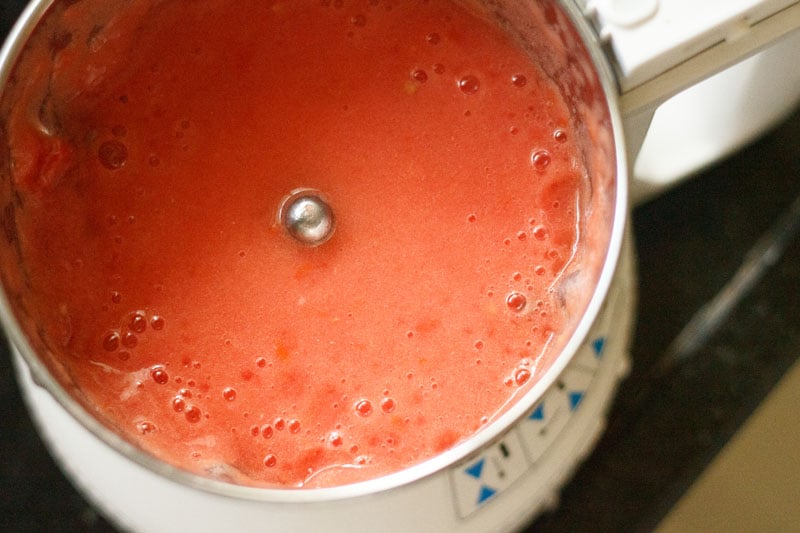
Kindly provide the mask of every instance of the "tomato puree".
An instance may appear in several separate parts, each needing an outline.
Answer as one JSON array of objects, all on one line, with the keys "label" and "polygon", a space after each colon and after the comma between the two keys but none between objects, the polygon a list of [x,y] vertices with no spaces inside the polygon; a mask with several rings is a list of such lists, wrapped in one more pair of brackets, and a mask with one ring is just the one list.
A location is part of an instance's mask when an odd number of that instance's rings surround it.
[{"label": "tomato puree", "polygon": [[[19,253],[25,310],[46,348],[87,403],[121,435],[164,461],[196,473],[251,485],[294,487],[332,486],[392,473],[436,455],[478,431],[539,376],[549,345],[566,325],[559,289],[578,252],[586,175],[569,106],[537,61],[497,24],[452,1],[320,0],[83,1],[59,4],[33,36],[9,83],[3,108],[4,168],[10,169],[12,198],[3,216],[7,239]],[[286,196],[303,187],[317,191],[333,212],[334,229],[328,241],[312,247],[292,237],[277,217]]]}]

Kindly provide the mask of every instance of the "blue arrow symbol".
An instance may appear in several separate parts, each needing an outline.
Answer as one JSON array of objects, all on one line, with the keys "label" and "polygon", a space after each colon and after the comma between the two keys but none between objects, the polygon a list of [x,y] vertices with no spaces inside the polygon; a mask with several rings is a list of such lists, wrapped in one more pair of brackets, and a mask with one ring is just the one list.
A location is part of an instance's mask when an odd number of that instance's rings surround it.
[{"label": "blue arrow symbol", "polygon": [[579,391],[571,392],[570,391],[569,396],[570,410],[574,411],[578,406],[583,398],[584,393]]},{"label": "blue arrow symbol", "polygon": [[544,420],[544,412],[543,408],[544,406],[544,402],[541,402],[536,408],[529,416],[528,418],[531,420],[541,421]]},{"label": "blue arrow symbol", "polygon": [[495,495],[497,491],[485,485],[482,485],[478,497],[477,504],[481,504]]},{"label": "blue arrow symbol", "polygon": [[469,475],[477,479],[479,479],[481,475],[485,460],[481,459],[476,463],[464,470]]},{"label": "blue arrow symbol", "polygon": [[594,351],[597,358],[601,358],[604,347],[605,341],[606,339],[603,337],[599,337],[592,342],[592,347]]}]

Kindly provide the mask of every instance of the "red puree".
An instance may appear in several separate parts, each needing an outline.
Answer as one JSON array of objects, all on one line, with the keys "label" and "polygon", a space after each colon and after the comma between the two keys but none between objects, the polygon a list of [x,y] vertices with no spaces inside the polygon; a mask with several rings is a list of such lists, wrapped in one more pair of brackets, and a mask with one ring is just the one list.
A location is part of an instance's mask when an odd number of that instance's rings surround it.
[{"label": "red puree", "polygon": [[[200,0],[135,2],[124,13],[117,4],[77,2],[59,10],[34,39],[12,81],[11,96],[23,102],[5,111],[16,202],[15,229],[27,281],[33,292],[25,305],[47,343],[90,404],[132,441],[166,461],[195,472],[255,485],[328,486],[387,474],[429,458],[473,434],[537,375],[537,362],[565,319],[552,288],[572,257],[577,243],[578,193],[585,176],[567,106],[551,81],[501,29],[450,2]],[[278,222],[277,213],[285,196],[301,186],[319,190],[333,209],[336,227],[331,239],[315,248],[298,243]]]}]

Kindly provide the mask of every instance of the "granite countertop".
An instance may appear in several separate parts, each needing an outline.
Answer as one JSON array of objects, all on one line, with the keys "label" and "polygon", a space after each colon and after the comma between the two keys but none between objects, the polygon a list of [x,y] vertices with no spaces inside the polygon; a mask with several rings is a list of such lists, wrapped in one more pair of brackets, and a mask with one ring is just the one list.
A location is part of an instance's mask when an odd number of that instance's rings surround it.
[{"label": "granite countertop", "polygon": [[[529,531],[632,531],[652,529],[736,431],[800,354],[800,202],[800,113],[795,113],[769,134],[732,157],[633,211],[633,223],[639,268],[639,312],[632,352],[633,366],[613,405],[607,430],[595,450],[564,489],[558,509],[537,519]],[[3,341],[0,356],[0,531],[114,531],[67,481],[48,454],[29,419],[15,381],[8,351]],[[673,341],[697,312],[721,293],[730,294],[738,272],[750,269],[759,274],[698,345],[676,350]],[[24,2],[5,0],[0,8],[0,35],[5,35]]]},{"label": "granite countertop", "polygon": [[[559,510],[538,520],[530,531],[644,531],[652,529],[678,500],[800,355],[800,118],[796,112],[775,130],[737,154],[660,197],[634,209],[633,220],[639,267],[639,309],[632,353],[633,371],[622,385],[609,418],[609,426],[596,449],[563,492]],[[716,310],[726,307],[725,300],[743,286],[744,273],[759,274],[728,310],[697,345],[676,349],[676,338],[710,301],[717,304]]]}]

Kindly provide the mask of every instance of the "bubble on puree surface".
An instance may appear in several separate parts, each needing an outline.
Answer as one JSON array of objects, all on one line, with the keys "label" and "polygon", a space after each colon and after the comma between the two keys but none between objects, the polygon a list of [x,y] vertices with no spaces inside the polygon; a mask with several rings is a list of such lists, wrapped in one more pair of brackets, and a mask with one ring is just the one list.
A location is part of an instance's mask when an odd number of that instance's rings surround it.
[{"label": "bubble on puree surface", "polygon": [[[64,3],[39,30],[12,77],[9,92],[19,103],[3,108],[13,198],[4,216],[7,237],[22,258],[26,312],[80,394],[107,422],[140,447],[183,469],[247,485],[331,486],[395,472],[444,451],[486,425],[518,393],[537,379],[549,344],[567,320],[555,289],[576,255],[582,190],[586,180],[569,111],[553,83],[501,29],[451,2],[201,0],[195,1]],[[326,242],[313,247],[292,238],[277,217],[282,200],[300,187],[320,191],[335,217],[335,230]]]}]

